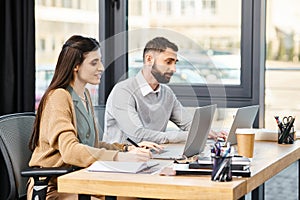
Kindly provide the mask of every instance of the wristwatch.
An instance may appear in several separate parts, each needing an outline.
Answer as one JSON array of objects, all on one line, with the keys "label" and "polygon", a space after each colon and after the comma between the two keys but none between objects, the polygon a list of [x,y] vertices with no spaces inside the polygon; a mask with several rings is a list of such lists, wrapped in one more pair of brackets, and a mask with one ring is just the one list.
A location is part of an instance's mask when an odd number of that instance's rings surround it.
[{"label": "wristwatch", "polygon": [[124,144],[123,148],[123,152],[128,152],[128,144]]}]

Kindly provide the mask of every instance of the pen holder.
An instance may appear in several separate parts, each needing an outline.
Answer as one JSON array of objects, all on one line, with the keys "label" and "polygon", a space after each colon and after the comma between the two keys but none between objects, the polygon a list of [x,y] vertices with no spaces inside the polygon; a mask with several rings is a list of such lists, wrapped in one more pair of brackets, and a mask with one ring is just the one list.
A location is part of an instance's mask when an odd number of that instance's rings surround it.
[{"label": "pen holder", "polygon": [[225,157],[217,156],[212,156],[212,162],[213,164],[212,169],[211,180],[214,181],[221,181],[219,182],[231,181],[232,179],[232,174],[231,167],[232,157],[230,156]]},{"label": "pen holder", "polygon": [[290,132],[287,128],[283,126],[281,129],[279,127],[278,132],[278,144],[292,144],[294,143],[295,135],[294,126],[291,127]]}]

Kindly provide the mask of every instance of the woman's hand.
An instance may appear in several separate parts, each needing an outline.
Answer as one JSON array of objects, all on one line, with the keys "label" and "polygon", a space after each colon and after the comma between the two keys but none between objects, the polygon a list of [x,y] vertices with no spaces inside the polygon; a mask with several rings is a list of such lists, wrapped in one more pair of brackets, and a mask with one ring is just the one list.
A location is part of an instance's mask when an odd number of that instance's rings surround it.
[{"label": "woman's hand", "polygon": [[[139,143],[138,142],[139,147],[146,149],[150,149],[152,151],[161,152],[159,151],[163,150],[164,147],[156,143],[147,141],[143,141]],[[128,151],[130,151],[138,147],[132,146],[128,146]]]},{"label": "woman's hand", "polygon": [[145,162],[149,160],[152,156],[152,154],[149,149],[139,148],[133,147],[130,151],[125,153],[126,152],[120,152],[116,155],[115,160],[116,161],[123,161],[140,162]]}]

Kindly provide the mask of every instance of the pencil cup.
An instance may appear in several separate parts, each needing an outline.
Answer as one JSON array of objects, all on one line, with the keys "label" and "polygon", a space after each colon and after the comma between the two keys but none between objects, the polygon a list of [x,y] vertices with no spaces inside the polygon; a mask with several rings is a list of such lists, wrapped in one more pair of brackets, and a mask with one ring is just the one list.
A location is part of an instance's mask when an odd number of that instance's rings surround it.
[{"label": "pencil cup", "polygon": [[276,121],[278,126],[278,143],[281,144],[293,144],[294,142],[295,136],[294,125],[293,125],[295,121],[295,117],[289,116],[287,116],[283,117],[282,122],[279,117],[280,116],[275,116]]},{"label": "pencil cup", "polygon": [[290,130],[291,131],[287,131],[289,130],[283,127],[282,129],[278,129],[278,144],[292,144],[294,143],[295,135],[294,126],[292,126]]},{"label": "pencil cup", "polygon": [[221,181],[219,182],[231,181],[232,179],[232,174],[231,167],[232,157],[230,156],[225,157],[217,156],[212,156],[212,160],[213,166],[212,170],[211,179],[213,181]]}]

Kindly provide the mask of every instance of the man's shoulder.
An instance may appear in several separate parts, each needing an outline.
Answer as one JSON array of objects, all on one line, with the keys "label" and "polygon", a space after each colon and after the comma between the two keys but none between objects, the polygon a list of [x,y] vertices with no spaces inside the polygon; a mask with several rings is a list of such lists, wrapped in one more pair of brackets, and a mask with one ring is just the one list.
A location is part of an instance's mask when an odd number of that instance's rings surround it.
[{"label": "man's shoulder", "polygon": [[135,77],[132,77],[128,78],[117,83],[114,87],[115,88],[120,89],[124,89],[124,88],[126,89],[135,88],[137,84]]},{"label": "man's shoulder", "polygon": [[161,88],[167,90],[171,90],[172,92],[172,89],[166,84],[160,84]]},{"label": "man's shoulder", "polygon": [[164,84],[160,84],[161,90],[161,91],[166,93],[169,94],[174,94],[175,95],[173,91],[168,85]]}]

